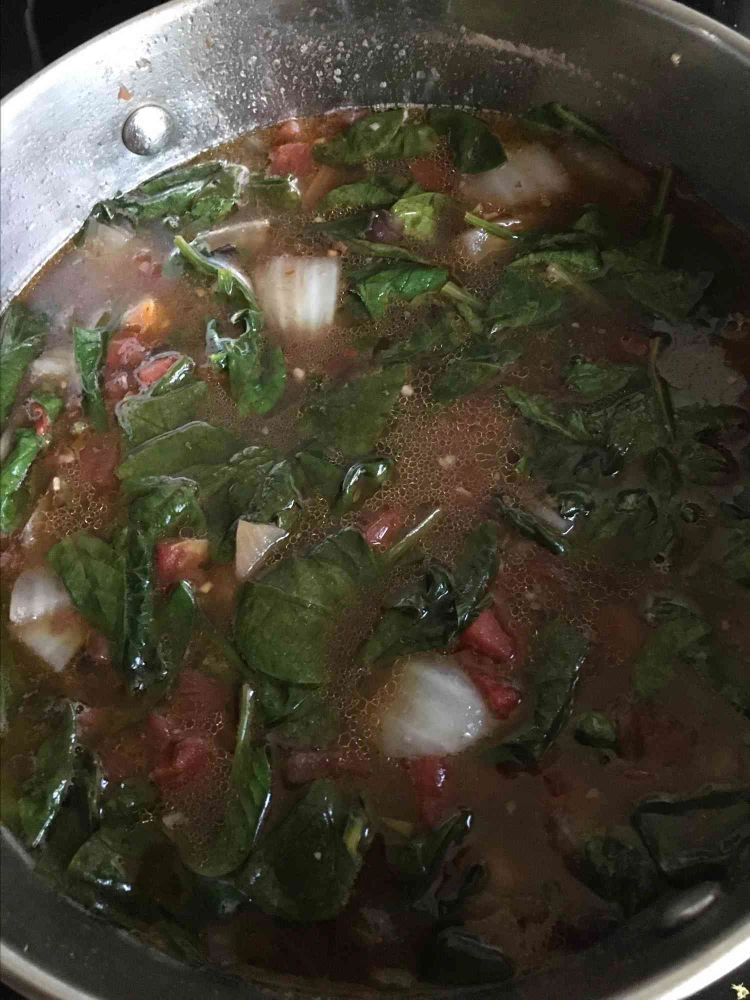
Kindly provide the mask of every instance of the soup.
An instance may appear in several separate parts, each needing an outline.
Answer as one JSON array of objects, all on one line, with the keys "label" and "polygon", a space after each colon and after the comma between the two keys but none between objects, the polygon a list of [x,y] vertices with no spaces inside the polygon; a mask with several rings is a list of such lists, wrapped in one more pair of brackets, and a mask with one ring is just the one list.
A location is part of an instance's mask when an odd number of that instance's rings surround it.
[{"label": "soup", "polygon": [[2,322],[2,820],[29,848],[39,870],[82,904],[177,955],[257,976],[277,972],[391,989],[496,982],[533,971],[599,939],[675,886],[748,876],[750,473],[748,242],[672,173],[629,164],[599,129],[566,107],[550,103],[520,117],[446,109],[339,112],[258,132],[95,207],[82,233],[7,309]]}]

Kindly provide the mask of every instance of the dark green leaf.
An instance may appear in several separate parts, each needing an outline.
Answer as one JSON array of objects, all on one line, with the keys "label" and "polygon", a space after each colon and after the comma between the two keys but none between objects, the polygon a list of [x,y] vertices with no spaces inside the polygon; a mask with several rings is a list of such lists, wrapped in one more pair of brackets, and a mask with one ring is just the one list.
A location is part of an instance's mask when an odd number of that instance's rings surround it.
[{"label": "dark green leaf", "polygon": [[150,392],[151,396],[156,397],[164,395],[191,382],[195,366],[194,361],[188,356],[180,355],[163,376],[154,382]]},{"label": "dark green leaf", "polygon": [[251,201],[259,208],[266,208],[273,211],[290,212],[299,208],[301,197],[296,178],[292,175],[282,176],[267,176],[261,172],[255,172],[250,174],[248,182],[248,194]]},{"label": "dark green leaf", "polygon": [[156,437],[135,448],[118,468],[117,475],[121,480],[140,479],[145,477],[179,475],[181,471],[196,465],[216,465],[227,461],[237,449],[237,441],[229,431],[201,421],[194,421]]},{"label": "dark green leaf", "polygon": [[244,685],[240,693],[240,712],[228,794],[225,800],[225,814],[211,843],[194,845],[188,837],[177,839],[182,859],[189,869],[201,875],[216,878],[234,871],[245,861],[251,849],[269,804],[271,791],[271,769],[266,747],[255,745],[258,727],[255,718],[255,696],[251,687]]},{"label": "dark green leaf", "polygon": [[604,713],[593,711],[581,714],[575,721],[574,731],[576,740],[584,745],[602,749],[616,749],[618,740],[616,727]]},{"label": "dark green leaf", "polygon": [[498,983],[510,978],[513,974],[513,965],[500,948],[487,943],[457,926],[448,926],[433,932],[420,958],[420,975],[427,981],[447,986],[467,986]]},{"label": "dark green leaf", "polygon": [[318,162],[331,165],[358,165],[370,160],[407,159],[429,155],[437,145],[437,135],[430,126],[407,122],[407,112],[403,109],[395,109],[387,111],[372,113],[356,122],[347,129],[322,144],[316,144],[313,148],[314,157]]},{"label": "dark green leaf", "polygon": [[612,395],[625,388],[639,373],[640,369],[636,365],[607,363],[601,364],[588,361],[581,357],[574,357],[565,375],[565,380],[568,387],[589,402],[595,402]]},{"label": "dark green leaf", "polygon": [[51,735],[44,741],[35,756],[34,773],[24,786],[18,804],[18,810],[25,843],[31,848],[37,847],[43,840],[60,809],[73,779],[75,764],[76,732],[75,710],[73,704],[66,701],[60,706]]},{"label": "dark green leaf", "polygon": [[86,329],[74,326],[73,331],[74,354],[81,381],[84,410],[97,431],[105,431],[108,425],[107,414],[101,387],[101,369],[105,358],[108,335],[108,330],[100,328]]},{"label": "dark green leaf", "polygon": [[569,716],[579,672],[588,651],[588,642],[577,629],[559,620],[552,620],[543,626],[534,641],[529,675],[532,679],[534,695],[534,706],[532,718],[511,734],[488,754],[493,763],[511,763],[527,768],[537,764],[564,726]]},{"label": "dark green leaf", "polygon": [[266,913],[292,921],[309,922],[330,919],[342,910],[347,902],[362,864],[363,854],[368,845],[368,827],[366,815],[358,804],[352,804],[331,781],[320,780],[313,783],[305,794],[273,829],[266,832],[245,868],[237,876],[237,885]]},{"label": "dark green leaf", "polygon": [[245,332],[237,337],[225,337],[220,334],[215,320],[208,323],[206,334],[207,352],[213,364],[228,371],[229,377],[230,395],[237,405],[240,413],[245,416],[255,413],[268,413],[282,397],[286,383],[286,366],[283,352],[281,348],[268,342],[255,331],[246,326]]},{"label": "dark green leaf", "polygon": [[650,698],[657,694],[671,678],[677,663],[687,655],[693,647],[708,635],[710,630],[706,623],[695,615],[688,614],[665,622],[648,638],[637,655],[633,665],[633,679],[636,691],[640,697]]},{"label": "dark green leaf", "polygon": [[28,501],[28,496],[23,487],[24,482],[35,459],[46,445],[45,439],[30,429],[22,428],[16,432],[14,448],[3,463],[0,473],[0,534],[13,532],[18,526]]},{"label": "dark green leaf", "polygon": [[626,293],[645,309],[674,323],[684,320],[698,303],[712,279],[712,275],[704,272],[695,274],[658,266],[621,250],[604,251],[603,258],[609,277],[615,277]]},{"label": "dark green leaf", "polygon": [[733,527],[729,528],[721,538],[718,557],[720,563],[730,578],[736,582],[746,587],[750,587],[750,522],[745,520],[739,522]]},{"label": "dark green leaf", "polygon": [[438,134],[445,136],[452,154],[457,169],[462,173],[479,173],[498,167],[506,161],[506,154],[500,141],[481,119],[460,110],[444,108],[435,108],[429,112],[428,121]]},{"label": "dark green leaf", "polygon": [[437,403],[445,404],[483,388],[500,374],[504,369],[518,360],[522,353],[522,345],[517,340],[492,333],[484,336],[477,336],[466,344],[457,357],[450,360],[443,371],[432,382],[432,397]]},{"label": "dark green leaf", "polygon": [[559,316],[569,299],[569,293],[559,285],[551,283],[533,271],[509,267],[503,271],[500,281],[487,307],[487,316],[501,327],[512,327],[532,326],[550,322]]},{"label": "dark green leaf", "polygon": [[694,440],[688,442],[680,448],[677,457],[679,468],[685,479],[691,482],[703,485],[719,485],[731,482],[738,472],[737,462],[729,451],[721,447],[716,447]]},{"label": "dark green leaf", "polygon": [[336,513],[342,515],[359,507],[364,503],[395,476],[395,464],[390,457],[374,457],[355,461],[345,473],[341,486],[340,494],[335,506]]},{"label": "dark green leaf", "polygon": [[132,446],[136,446],[185,424],[194,419],[199,405],[204,401],[207,394],[206,382],[196,381],[162,394],[146,393],[126,397],[117,404],[116,413],[119,424]]},{"label": "dark green leaf", "polygon": [[307,689],[293,686],[294,691],[289,693],[289,703],[295,705],[273,726],[273,742],[288,747],[301,748],[322,747],[330,744],[340,732],[341,720],[338,709],[331,703],[331,694],[328,690],[319,688]]},{"label": "dark green leaf", "polygon": [[186,581],[181,581],[172,592],[156,616],[155,627],[158,659],[160,663],[162,680],[169,685],[176,677],[183,662],[192,635],[197,609],[196,599],[191,584]]},{"label": "dark green leaf", "polygon": [[222,219],[245,200],[249,176],[247,168],[238,164],[229,164],[219,161],[209,161],[190,166],[176,168],[142,184],[132,192],[100,203],[94,208],[93,215],[103,221],[126,220],[134,225],[154,220],[162,220],[172,228],[177,229],[189,223],[211,225]]},{"label": "dark green leaf", "polygon": [[443,821],[429,832],[407,838],[386,837],[387,858],[390,865],[395,868],[400,879],[404,882],[412,904],[416,908],[429,912],[435,917],[441,916],[439,894],[439,885],[446,863],[461,845],[471,829],[473,818],[469,810],[461,810]]},{"label": "dark green leaf", "polygon": [[606,133],[598,126],[560,102],[550,102],[545,104],[530,108],[522,117],[527,121],[535,125],[559,131],[577,134],[592,141],[614,148],[612,141]]},{"label": "dark green leaf", "polygon": [[47,557],[53,568],[63,581],[76,607],[85,618],[109,639],[119,642],[123,618],[124,584],[124,562],[119,552],[101,539],[84,533],[79,533],[63,539],[50,550]]},{"label": "dark green leaf", "polygon": [[509,386],[504,389],[506,395],[526,419],[555,432],[576,442],[591,442],[596,436],[594,430],[588,425],[584,411],[577,408],[555,404],[545,396],[525,392],[514,386]]},{"label": "dark green leaf", "polygon": [[280,680],[300,684],[322,684],[328,679],[328,648],[338,619],[377,578],[378,567],[374,554],[358,531],[346,529],[322,541],[304,556],[289,557],[273,566],[259,578],[246,586],[240,598],[235,624],[235,635],[238,648],[248,666]]},{"label": "dark green leaf", "polygon": [[542,280],[544,272],[540,268],[554,267],[575,279],[590,281],[600,276],[603,266],[601,254],[597,246],[587,234],[580,232],[569,232],[540,237],[535,243],[533,249],[513,259],[507,270],[514,271],[532,271]]},{"label": "dark green leaf", "polygon": [[18,389],[30,363],[39,355],[45,346],[49,324],[49,319],[45,314],[31,309],[23,303],[14,302],[5,310],[0,323],[0,425],[4,424],[13,405]]},{"label": "dark green leaf", "polygon": [[531,539],[557,555],[563,555],[566,551],[566,544],[562,535],[545,521],[524,509],[507,497],[498,495],[492,499],[494,511],[525,537]]},{"label": "dark green leaf", "polygon": [[400,302],[411,301],[419,296],[440,290],[449,278],[448,271],[444,268],[407,260],[405,261],[372,265],[360,270],[352,272],[350,276],[353,288],[362,301],[371,317],[376,318],[382,317],[390,305]]},{"label": "dark green leaf", "polygon": [[374,356],[383,364],[390,364],[396,362],[425,362],[451,352],[465,343],[470,334],[469,328],[456,311],[451,308],[441,307],[436,309],[406,337],[399,337],[377,346]]},{"label": "dark green leaf", "polygon": [[632,817],[632,822],[661,871],[671,881],[681,884],[722,877],[743,848],[750,842],[750,793],[746,790],[710,790],[696,796],[684,798],[665,796],[650,798],[640,803]]},{"label": "dark green leaf", "polygon": [[322,388],[313,396],[302,417],[302,433],[324,444],[334,447],[346,455],[362,454],[372,450],[384,433],[402,386],[408,381],[409,371],[404,364],[394,364],[387,367],[371,371],[342,384]]},{"label": "dark green leaf", "polygon": [[321,199],[316,206],[318,211],[325,212],[332,210],[371,209],[391,206],[397,201],[399,194],[393,190],[393,186],[378,177],[374,177],[361,181],[345,184],[332,190]]},{"label": "dark green leaf", "polygon": [[587,840],[580,851],[572,860],[571,866],[574,872],[587,887],[604,899],[617,904],[626,917],[630,917],[653,901],[660,893],[659,874],[649,855],[631,832],[617,830]]}]

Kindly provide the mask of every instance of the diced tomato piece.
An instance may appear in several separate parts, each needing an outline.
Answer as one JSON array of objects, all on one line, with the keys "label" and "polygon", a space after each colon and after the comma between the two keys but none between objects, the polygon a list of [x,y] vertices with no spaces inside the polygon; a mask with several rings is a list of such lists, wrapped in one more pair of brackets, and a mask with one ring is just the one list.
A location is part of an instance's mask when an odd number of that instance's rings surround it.
[{"label": "diced tomato piece", "polygon": [[506,680],[491,673],[479,666],[467,665],[465,661],[461,660],[462,666],[464,670],[481,693],[485,702],[495,718],[503,720],[508,718],[521,703],[521,695],[518,689]]},{"label": "diced tomato piece", "polygon": [[33,401],[28,404],[27,409],[28,415],[33,424],[35,433],[39,436],[44,436],[50,428],[50,419],[46,409],[39,403]]},{"label": "diced tomato piece", "polygon": [[388,549],[397,539],[403,529],[406,520],[404,512],[399,508],[394,507],[385,510],[376,516],[363,530],[363,536],[369,545],[378,549]]},{"label": "diced tomato piece", "polygon": [[292,142],[273,147],[269,153],[269,169],[271,174],[275,176],[293,175],[299,178],[303,178],[313,173],[316,169],[316,164],[313,158],[311,143],[303,142]]},{"label": "diced tomato piece", "polygon": [[172,539],[156,543],[155,551],[155,562],[157,579],[160,586],[165,588],[184,580],[196,583],[202,582],[204,578],[202,567],[209,557],[209,544],[207,539]]},{"label": "diced tomato piece", "polygon": [[114,436],[98,435],[96,439],[89,442],[82,447],[78,454],[79,470],[81,478],[84,482],[105,490],[112,490],[117,488],[118,482],[115,471],[120,462],[119,443]]},{"label": "diced tomato piece", "polygon": [[216,716],[225,713],[232,692],[226,684],[197,670],[183,669],[180,673],[168,714],[172,718],[211,729],[215,728]]},{"label": "diced tomato piece", "polygon": [[138,390],[132,373],[124,369],[121,369],[106,375],[103,386],[103,392],[106,399],[111,402],[115,403]]},{"label": "diced tomato piece", "polygon": [[120,332],[109,341],[106,363],[106,367],[111,373],[121,369],[133,369],[142,363],[147,354],[147,347],[135,336],[126,332]]},{"label": "diced tomato piece", "polygon": [[444,193],[452,193],[458,185],[458,173],[450,164],[430,158],[416,158],[409,163],[409,168],[414,178],[425,190]]},{"label": "diced tomato piece", "polygon": [[215,752],[208,737],[200,735],[187,735],[170,744],[161,763],[151,771],[151,776],[163,793],[178,790],[200,782],[211,772]]},{"label": "diced tomato piece", "polygon": [[366,778],[371,772],[370,762],[342,752],[328,751],[297,751],[290,754],[286,762],[285,773],[287,781],[291,784],[303,784],[322,777],[336,777],[348,774]]},{"label": "diced tomato piece", "polygon": [[465,648],[473,649],[497,662],[508,662],[515,656],[515,647],[512,639],[502,626],[491,608],[486,608],[460,636],[460,645]]},{"label": "diced tomato piece", "polygon": [[144,386],[150,386],[164,376],[180,357],[177,353],[162,354],[143,362],[136,371],[136,375],[140,383]]},{"label": "diced tomato piece", "polygon": [[645,704],[632,704],[617,713],[618,746],[623,757],[653,765],[654,769],[677,764],[688,766],[696,745],[696,731],[682,721]]},{"label": "diced tomato piece", "polygon": [[110,713],[107,708],[99,707],[85,706],[76,714],[76,734],[86,743],[95,740],[106,733],[109,727]]},{"label": "diced tomato piece", "polygon": [[416,794],[421,818],[428,826],[435,826],[441,817],[441,806],[448,774],[446,764],[443,758],[435,756],[425,756],[407,761],[407,770]]}]

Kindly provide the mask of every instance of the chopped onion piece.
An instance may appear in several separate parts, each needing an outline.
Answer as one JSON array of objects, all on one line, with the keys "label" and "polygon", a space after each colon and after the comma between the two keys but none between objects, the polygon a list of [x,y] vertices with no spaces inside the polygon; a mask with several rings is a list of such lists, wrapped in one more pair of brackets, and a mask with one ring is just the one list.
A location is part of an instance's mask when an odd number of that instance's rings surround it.
[{"label": "chopped onion piece", "polygon": [[40,357],[33,361],[30,367],[30,376],[32,383],[43,382],[55,383],[62,388],[68,388],[77,392],[80,388],[80,380],[72,346],[57,346],[45,351]]},{"label": "chopped onion piece", "polygon": [[122,228],[112,225],[104,224],[92,218],[86,225],[84,245],[85,249],[96,254],[118,251],[133,238],[133,234]]},{"label": "chopped onion piece", "polygon": [[237,579],[242,582],[246,580],[262,565],[272,548],[287,537],[287,532],[273,524],[249,522],[241,519],[237,522],[236,539],[235,570]]},{"label": "chopped onion piece", "polygon": [[270,326],[291,334],[318,335],[333,323],[338,297],[341,267],[339,257],[308,257],[280,256],[271,259],[254,273],[254,283],[260,304]]},{"label": "chopped onion piece", "polygon": [[479,263],[484,260],[502,254],[512,256],[516,249],[512,240],[492,235],[478,228],[471,228],[461,233],[456,240],[456,250],[463,257],[474,263]]},{"label": "chopped onion piece", "polygon": [[24,624],[73,607],[68,591],[57,575],[47,566],[42,565],[23,570],[16,580],[11,594],[9,614],[9,621],[14,624]]},{"label": "chopped onion piece", "polygon": [[61,615],[50,615],[35,621],[29,621],[15,628],[15,635],[21,642],[55,671],[59,672],[68,664],[85,642],[88,630],[79,616],[66,612]]},{"label": "chopped onion piece", "polygon": [[556,155],[539,143],[530,143],[519,147],[507,149],[507,161],[493,170],[462,176],[460,190],[462,197],[467,200],[505,208],[516,208],[530,203],[551,200],[567,193],[570,187],[569,177]]},{"label": "chopped onion piece", "polygon": [[0,462],[4,462],[11,450],[14,441],[15,431],[13,427],[7,426],[0,436]]},{"label": "chopped onion piece", "polygon": [[435,654],[427,654],[410,657],[398,681],[392,702],[382,718],[379,742],[384,753],[393,757],[415,757],[457,753],[491,732],[495,725],[480,692],[458,665],[454,657]]},{"label": "chopped onion piece", "polygon": [[572,522],[564,518],[553,508],[542,502],[537,500],[529,503],[529,511],[554,529],[564,534],[570,530],[572,526]]},{"label": "chopped onion piece", "polygon": [[199,234],[195,241],[212,253],[227,247],[232,247],[253,253],[260,251],[264,246],[270,234],[270,221],[266,219],[255,219],[232,223]]}]

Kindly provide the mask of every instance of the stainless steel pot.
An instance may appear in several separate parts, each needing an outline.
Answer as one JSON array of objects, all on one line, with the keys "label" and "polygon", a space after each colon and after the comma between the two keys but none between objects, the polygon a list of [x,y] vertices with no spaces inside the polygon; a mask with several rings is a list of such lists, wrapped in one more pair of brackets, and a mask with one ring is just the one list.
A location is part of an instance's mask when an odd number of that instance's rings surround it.
[{"label": "stainless steel pot", "polygon": [[[93,203],[242,132],[295,114],[313,114],[339,106],[423,102],[519,109],[550,99],[565,101],[607,126],[632,155],[676,164],[717,208],[750,230],[750,41],[668,0],[419,0],[409,5],[398,0],[202,0],[174,0],[77,49],[18,89],[2,106],[2,223],[0,289],[4,300],[19,290],[80,226]],[[202,1000],[276,995],[352,997],[353,988],[283,983],[267,977],[256,987],[207,970],[176,964],[77,908],[38,879],[17,843],[2,833],[2,958],[4,979],[29,997],[121,999],[175,997]],[[566,1000],[674,1000],[687,996],[750,959],[750,889],[706,884],[664,901],[600,945],[547,972],[518,982],[501,993],[522,1000],[565,996]],[[460,995],[499,996],[497,989]]]}]

